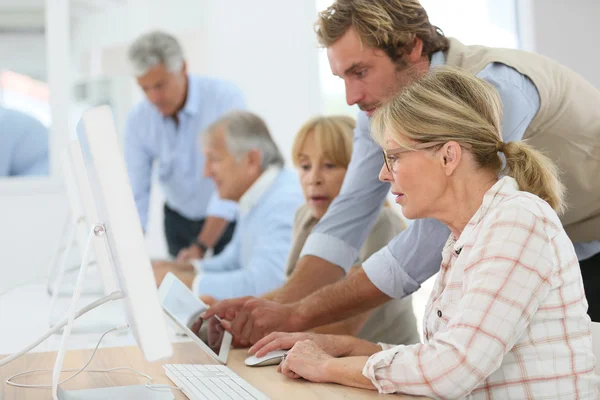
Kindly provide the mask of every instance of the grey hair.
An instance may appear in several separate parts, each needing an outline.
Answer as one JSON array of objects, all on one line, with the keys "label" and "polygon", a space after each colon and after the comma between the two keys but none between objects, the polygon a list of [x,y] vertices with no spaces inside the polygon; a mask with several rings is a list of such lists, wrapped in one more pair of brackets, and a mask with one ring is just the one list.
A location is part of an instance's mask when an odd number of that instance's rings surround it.
[{"label": "grey hair", "polygon": [[206,143],[218,132],[224,131],[226,145],[229,151],[238,159],[251,150],[258,150],[261,155],[261,168],[264,172],[270,165],[282,167],[284,163],[283,157],[272,137],[266,124],[262,118],[250,112],[237,110],[227,113],[209,126],[204,132],[202,141]]},{"label": "grey hair", "polygon": [[184,62],[183,50],[177,40],[171,35],[161,31],[152,31],[141,36],[134,41],[129,48],[128,53],[128,57],[133,67],[136,76],[141,76],[147,73],[149,69],[157,65],[162,64],[171,72],[178,72],[182,69]]}]

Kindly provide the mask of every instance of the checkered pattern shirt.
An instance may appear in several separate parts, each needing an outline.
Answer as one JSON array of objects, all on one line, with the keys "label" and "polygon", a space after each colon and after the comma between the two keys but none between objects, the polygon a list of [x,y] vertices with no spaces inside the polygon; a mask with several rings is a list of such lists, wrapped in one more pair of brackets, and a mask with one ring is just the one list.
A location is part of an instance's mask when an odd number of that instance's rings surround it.
[{"label": "checkered pattern shirt", "polygon": [[485,194],[482,204],[457,240],[451,235],[443,250],[441,268],[425,312],[423,327],[425,343],[409,346],[382,345],[384,350],[370,357],[362,372],[381,393],[398,392],[435,398],[514,399],[597,399],[600,378],[594,375],[595,358],[592,352],[590,324],[579,265],[571,242],[564,231],[558,217],[548,204],[530,193],[519,191],[516,180],[504,176]]}]

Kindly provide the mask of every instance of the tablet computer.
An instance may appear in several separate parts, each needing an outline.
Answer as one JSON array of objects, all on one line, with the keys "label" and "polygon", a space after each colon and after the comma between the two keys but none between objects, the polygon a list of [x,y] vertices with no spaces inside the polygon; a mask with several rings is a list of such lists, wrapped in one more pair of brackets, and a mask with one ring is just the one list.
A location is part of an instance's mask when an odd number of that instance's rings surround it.
[{"label": "tablet computer", "polygon": [[202,325],[201,329],[191,330],[192,326],[199,320],[201,314],[208,309],[208,306],[204,303],[184,284],[173,273],[168,273],[163,280],[158,290],[159,300],[167,316],[207,353],[216,360],[222,364],[226,364],[232,339],[232,335],[222,328],[219,318],[215,316],[206,321],[202,321]]}]

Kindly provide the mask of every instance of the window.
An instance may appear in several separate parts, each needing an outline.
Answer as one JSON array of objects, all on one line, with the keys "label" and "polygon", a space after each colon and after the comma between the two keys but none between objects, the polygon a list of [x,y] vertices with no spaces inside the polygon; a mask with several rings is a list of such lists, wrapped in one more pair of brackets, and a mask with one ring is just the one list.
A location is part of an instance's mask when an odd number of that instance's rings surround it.
[{"label": "window", "polygon": [[420,0],[421,3],[428,13],[429,18],[432,23],[442,29],[445,35],[456,38],[465,44],[470,45],[478,44],[493,47],[518,48],[519,44],[517,29],[516,7],[515,0],[455,0],[451,1],[443,0]]}]

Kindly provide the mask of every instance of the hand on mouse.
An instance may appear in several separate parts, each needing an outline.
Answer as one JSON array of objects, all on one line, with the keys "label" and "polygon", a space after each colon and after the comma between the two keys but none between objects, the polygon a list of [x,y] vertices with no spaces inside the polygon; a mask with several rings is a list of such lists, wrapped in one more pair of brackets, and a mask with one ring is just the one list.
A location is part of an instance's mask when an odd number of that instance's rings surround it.
[{"label": "hand on mouse", "polygon": [[324,352],[334,357],[339,357],[348,355],[352,349],[349,342],[343,336],[323,334],[319,334],[307,332],[292,333],[278,332],[274,332],[261,339],[253,346],[249,350],[249,354],[254,354],[259,358],[270,352],[276,350],[286,350],[291,348],[297,343],[303,341],[310,340],[317,344]]},{"label": "hand on mouse", "polygon": [[327,375],[324,372],[327,361],[334,358],[321,349],[313,340],[304,340],[296,343],[286,356],[282,363],[278,366],[278,371],[287,376],[294,379],[301,378],[318,383],[327,381],[322,378]]}]

